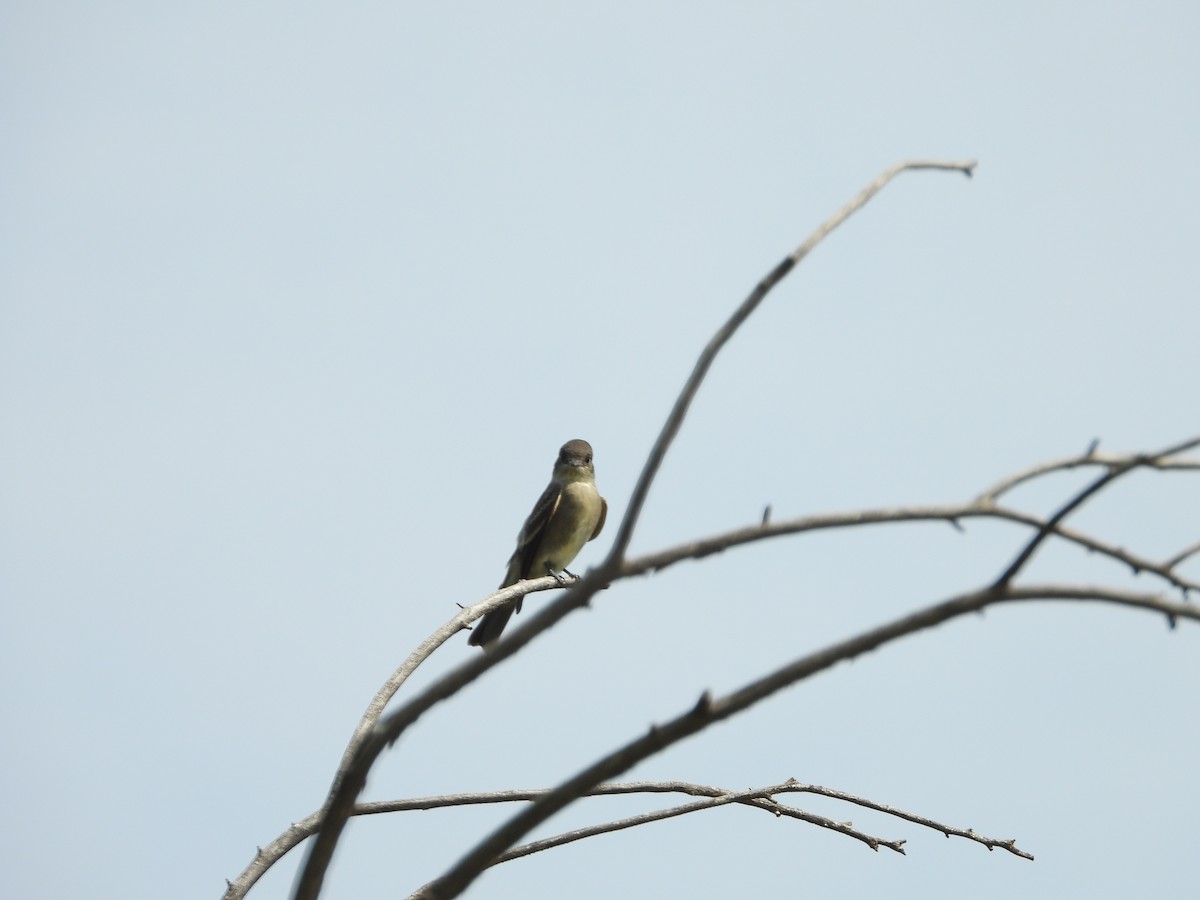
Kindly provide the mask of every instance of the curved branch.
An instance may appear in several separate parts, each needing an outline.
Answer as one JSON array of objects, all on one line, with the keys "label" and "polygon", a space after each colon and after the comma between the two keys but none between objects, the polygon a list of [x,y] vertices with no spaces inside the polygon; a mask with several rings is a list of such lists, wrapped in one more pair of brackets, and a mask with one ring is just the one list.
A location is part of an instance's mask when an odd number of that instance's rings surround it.
[{"label": "curved branch", "polygon": [[[377,722],[387,704],[415,669],[448,639],[469,626],[471,622],[515,599],[536,592],[562,587],[564,583],[548,575],[539,578],[524,580],[494,592],[475,605],[467,607],[426,638],[393,673],[380,688],[364,713],[345,752],[334,781],[334,790],[347,768],[356,747]],[[574,582],[571,575],[563,577],[567,584]]]},{"label": "curved branch", "polygon": [[[1090,453],[1082,456],[1065,457],[1031,466],[1000,481],[978,496],[976,502],[983,504],[994,503],[1003,495],[1019,485],[1038,477],[1055,472],[1072,470],[1089,466],[1099,466],[1107,468],[1124,465],[1128,459],[1128,455]],[[1146,467],[1161,470],[1200,470],[1200,460],[1147,460],[1141,464]]]},{"label": "curved branch", "polygon": [[[579,840],[734,803],[742,804],[765,810],[777,816],[789,817],[835,831],[860,841],[875,851],[883,846],[904,855],[904,841],[879,838],[857,830],[849,823],[840,822],[776,803],[770,797],[787,789],[787,784],[767,788],[733,792],[717,792],[710,798],[578,829],[516,847],[496,859],[494,864],[499,864]],[[426,897],[435,885],[431,882],[414,891],[410,898]]]},{"label": "curved branch", "polygon": [[[520,628],[512,629],[485,653],[478,654],[436,680],[423,691],[377,723],[374,728],[364,734],[349,758],[324,808],[316,839],[311,845],[299,873],[293,896],[298,900],[316,900],[334,850],[357,798],[365,785],[367,775],[379,755],[426,712],[441,702],[451,697],[482,674],[517,652],[542,632],[588,601],[605,583],[594,569],[561,596],[547,605]],[[474,616],[477,606],[463,612]]]},{"label": "curved branch", "polygon": [[1200,540],[1182,550],[1163,564],[1167,571],[1172,571],[1176,567],[1192,556],[1200,553]]},{"label": "curved branch", "polygon": [[617,775],[679,741],[752,706],[784,688],[897,639],[933,627],[958,616],[1001,603],[1038,600],[1065,600],[1109,602],[1153,611],[1171,617],[1200,621],[1200,608],[1157,596],[1101,587],[1052,585],[1021,587],[1006,583],[967,593],[900,618],[788,664],[726,696],[713,700],[706,692],[690,710],[612,752],[564,782],[492,832],[440,878],[430,883],[422,897],[426,900],[447,900],[460,894],[474,879],[527,833],[599,783]]},{"label": "curved branch", "polygon": [[[550,575],[528,580],[496,591],[475,605],[465,608],[422,641],[379,689],[362,716],[349,741],[333,780],[328,797],[333,797],[350,770],[352,763],[368,735],[373,731],[386,706],[415,669],[449,638],[468,627],[470,622],[514,599],[531,593],[560,587],[559,582]],[[266,846],[258,848],[256,855],[235,880],[229,881],[222,900],[242,900],[257,881],[292,849],[319,830],[319,822],[328,809],[330,799],[323,807],[290,827]]]},{"label": "curved branch", "polygon": [[973,160],[960,162],[913,161],[896,164],[885,170],[852,200],[824,222],[798,247],[765,276],[706,345],[671,410],[639,476],[611,549],[601,568],[607,570],[615,570],[624,557],[651,486],[701,384],[718,353],[773,288],[827,236],[868,202],[899,174],[906,171],[928,170],[959,171],[970,177],[977,163]]},{"label": "curved branch", "polygon": [[[1024,859],[1033,860],[1034,856],[1015,847],[1015,840],[990,839],[969,829],[959,829],[907,811],[839,790],[799,782],[793,778],[780,785],[746,792],[744,796],[723,788],[680,781],[607,783],[600,784],[582,795],[588,797],[642,794],[679,793],[737,803],[772,813],[810,821],[808,813],[778,804],[772,799],[776,794],[805,793],[835,799],[895,817],[939,832],[947,836],[958,836],[981,844],[989,849],[1001,848]],[[532,801],[547,795],[547,789],[466,793],[358,804],[354,814],[362,815],[447,808],[469,805]],[[641,824],[641,816],[588,827],[588,834],[572,832],[514,848],[501,856],[497,863],[527,855],[584,837]],[[655,821],[692,810],[682,806],[646,814],[644,821]],[[877,850],[876,843],[885,844],[901,853],[903,841],[887,842],[866,836],[862,841]],[[826,828],[829,820],[821,819],[814,823]]]}]

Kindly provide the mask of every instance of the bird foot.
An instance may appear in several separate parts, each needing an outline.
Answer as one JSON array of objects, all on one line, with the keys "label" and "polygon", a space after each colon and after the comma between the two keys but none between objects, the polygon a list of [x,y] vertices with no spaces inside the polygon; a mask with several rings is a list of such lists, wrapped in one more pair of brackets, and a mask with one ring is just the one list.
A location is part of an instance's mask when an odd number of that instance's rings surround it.
[{"label": "bird foot", "polygon": [[559,585],[564,587],[568,585],[567,579],[563,577],[564,575],[568,576],[573,580],[577,579],[577,576],[564,568],[561,574],[555,572],[548,562],[546,564],[546,569],[548,574],[555,578]]}]

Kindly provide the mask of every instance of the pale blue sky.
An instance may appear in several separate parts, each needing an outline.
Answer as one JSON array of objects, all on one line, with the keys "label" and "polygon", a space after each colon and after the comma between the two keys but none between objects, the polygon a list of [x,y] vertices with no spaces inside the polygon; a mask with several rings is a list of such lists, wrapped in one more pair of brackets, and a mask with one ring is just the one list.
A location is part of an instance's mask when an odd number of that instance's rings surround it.
[{"label": "pale blue sky", "polygon": [[[662,418],[704,341],[763,273],[888,164],[910,157],[978,158],[978,175],[907,174],[834,236],[775,292],[719,359],[649,499],[635,553],[755,521],[768,501],[778,516],[906,503],[964,501],[1010,471],[1102,441],[1108,451],[1152,449],[1199,432],[1195,250],[1200,228],[1200,13],[1194,4],[728,3],[549,4],[13,3],[0,12],[0,515],[5,806],[1,860],[12,897],[216,898],[261,845],[319,805],[354,724],[381,681],[430,630],[491,591],[562,441],[581,436],[595,445],[599,483],[618,517]],[[1174,897],[1194,892],[1200,630],[1109,607],[1000,609],[897,644],[819,677],[637,768],[629,778],[688,780],[742,789],[796,776],[1020,843],[1034,864],[834,803],[797,803],[909,845],[906,858],[745,809],[723,809],[593,840],[496,868],[471,890],[474,897]],[[551,784],[696,699],[999,573],[1025,536],[1019,529],[973,524],[965,537],[935,525],[816,535],[733,551],[616,588],[412,729],[372,776],[367,799]],[[398,897],[437,874],[505,813],[498,808],[378,816],[351,826],[328,883],[329,898]],[[1142,474],[1104,496],[1075,523],[1147,555],[1165,557],[1195,539],[1200,478]],[[1053,549],[1030,570],[1039,579],[1159,586],[1085,554]],[[585,802],[553,820],[545,834],[659,804],[613,799]],[[1082,481],[1063,475],[1013,498],[1045,512]],[[470,656],[464,635],[443,648],[408,689]],[[300,854],[292,854],[250,896],[285,898]],[[584,569],[609,547],[606,533],[577,562]]]}]

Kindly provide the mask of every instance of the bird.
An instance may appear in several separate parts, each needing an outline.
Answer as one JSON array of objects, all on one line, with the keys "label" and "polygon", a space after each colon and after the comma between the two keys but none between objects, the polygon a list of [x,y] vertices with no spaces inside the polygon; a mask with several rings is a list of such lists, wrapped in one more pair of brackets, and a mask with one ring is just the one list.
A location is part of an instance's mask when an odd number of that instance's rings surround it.
[{"label": "bird", "polygon": [[[509,560],[501,588],[513,585],[520,581],[549,574],[565,585],[561,572],[572,575],[566,570],[585,544],[601,534],[607,515],[607,504],[596,488],[592,446],[586,440],[572,439],[560,448],[550,482],[539,498],[518,535],[516,548]],[[486,614],[471,633],[468,644],[486,649],[498,639],[513,613],[521,611],[523,596]]]}]

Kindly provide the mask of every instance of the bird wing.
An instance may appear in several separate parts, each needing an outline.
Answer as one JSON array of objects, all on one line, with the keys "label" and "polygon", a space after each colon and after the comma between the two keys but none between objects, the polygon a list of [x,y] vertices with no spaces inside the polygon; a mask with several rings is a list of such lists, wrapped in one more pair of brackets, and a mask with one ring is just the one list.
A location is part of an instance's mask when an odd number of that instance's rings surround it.
[{"label": "bird wing", "polygon": [[595,527],[588,541],[594,540],[601,532],[606,521],[607,513],[607,501],[601,496],[600,501],[601,505],[600,514]]},{"label": "bird wing", "polygon": [[[539,498],[521,530],[517,540],[517,546],[509,560],[507,574],[502,588],[516,583],[521,579],[545,573],[531,573],[530,568],[534,561],[540,540],[547,526],[557,510],[561,501],[562,491],[560,486],[552,482],[547,487]],[[516,611],[520,612],[523,598],[519,598],[516,604]]]}]

